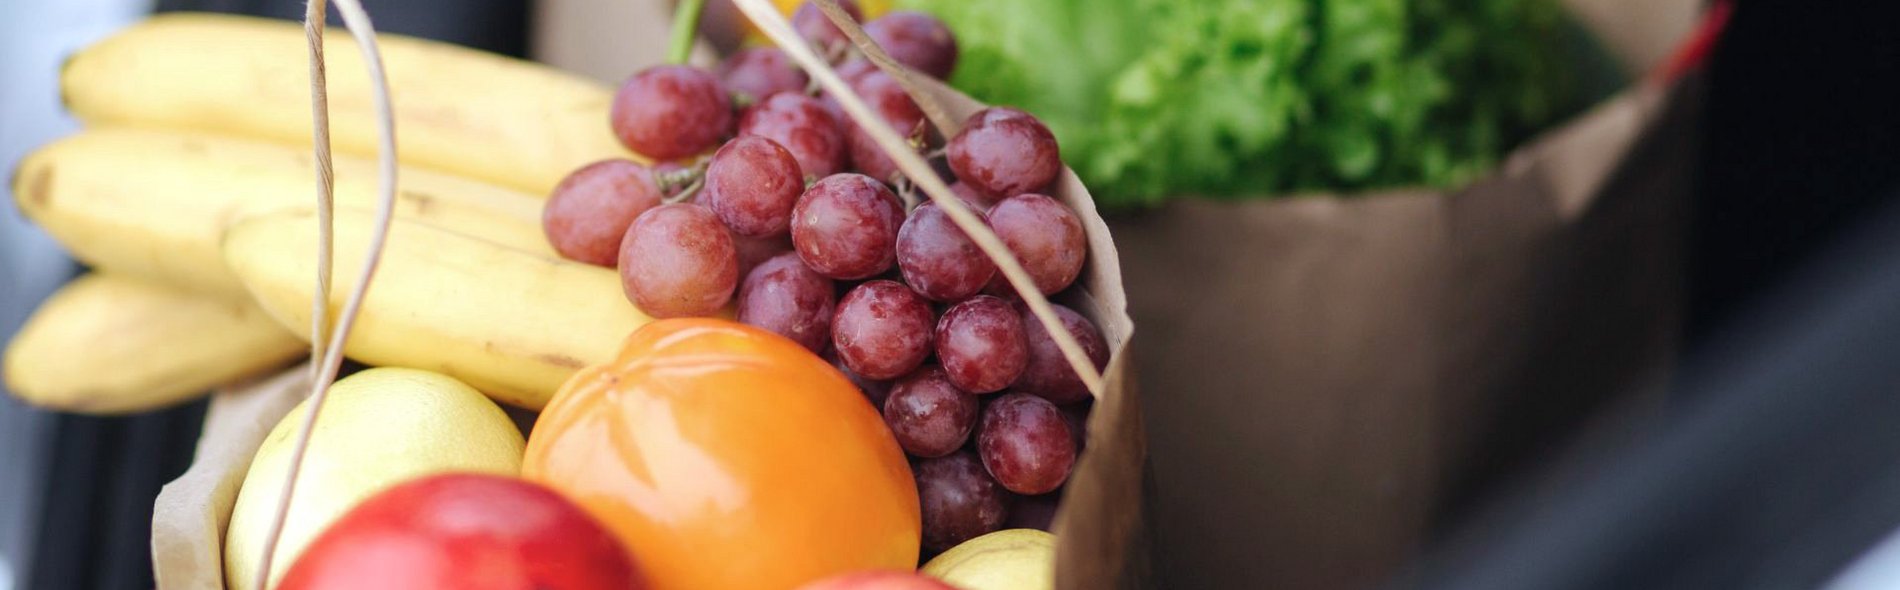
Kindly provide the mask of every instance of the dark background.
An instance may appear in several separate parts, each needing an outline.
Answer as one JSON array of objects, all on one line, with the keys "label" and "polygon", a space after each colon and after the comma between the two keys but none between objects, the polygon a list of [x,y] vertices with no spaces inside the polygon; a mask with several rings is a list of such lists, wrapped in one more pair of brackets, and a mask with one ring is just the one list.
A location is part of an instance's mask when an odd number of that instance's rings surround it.
[{"label": "dark background", "polygon": [[[1887,208],[1900,194],[1900,13],[1888,2],[1741,1],[1708,69],[1703,148],[1690,235],[1685,367],[1656,442],[1517,476],[1544,496],[1512,496],[1513,483],[1479,494],[1493,505],[1446,527],[1443,543],[1398,582],[1430,588],[1813,586],[1900,522],[1900,428],[1890,427],[1900,411],[1900,326],[1900,212]],[[58,417],[37,561],[24,578],[33,589],[151,588],[148,546],[151,503],[160,486],[184,470],[203,415],[203,402],[174,410],[127,418]],[[525,54],[530,27],[527,3],[486,0],[385,0],[374,3],[376,23],[384,31],[436,38],[511,55]],[[159,0],[159,10],[209,10],[299,18],[303,3],[280,0]]]}]

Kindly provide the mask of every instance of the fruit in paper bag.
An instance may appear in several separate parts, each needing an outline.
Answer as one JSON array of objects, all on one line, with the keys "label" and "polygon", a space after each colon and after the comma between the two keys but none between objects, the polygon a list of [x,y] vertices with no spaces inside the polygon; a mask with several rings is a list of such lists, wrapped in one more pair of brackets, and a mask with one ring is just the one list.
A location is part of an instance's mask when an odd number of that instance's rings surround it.
[{"label": "fruit in paper bag", "polygon": [[658,590],[714,590],[793,587],[828,576],[868,569],[910,569],[917,560],[920,534],[918,497],[904,455],[877,413],[843,374],[796,342],[758,328],[716,319],[657,320],[629,336],[615,360],[583,370],[567,383],[538,418],[523,466],[524,476],[576,500],[617,534]]},{"label": "fruit in paper bag", "polygon": [[380,492],[350,510],[316,539],[286,574],[278,590],[643,590],[645,583],[617,540],[587,513],[549,489],[516,478],[456,472],[415,479]]},{"label": "fruit in paper bag", "polygon": [[962,590],[1048,590],[1054,588],[1055,536],[1046,532],[1030,529],[1009,529],[995,532],[969,540],[932,559],[921,569],[922,573],[938,578]]},{"label": "fruit in paper bag", "polygon": [[[394,484],[420,476],[449,471],[487,473],[512,476],[518,474],[524,442],[519,430],[500,408],[469,386],[441,374],[411,369],[375,367],[334,383],[311,437],[294,497],[271,566],[271,580],[278,580],[316,535],[363,499]],[[238,494],[225,539],[225,580],[232,590],[253,590],[265,539],[282,491],[287,468],[307,407],[308,399],[285,416],[267,436],[254,457]]]},{"label": "fruit in paper bag", "polygon": [[92,274],[72,281],[41,305],[6,346],[4,375],[8,390],[30,405],[63,411],[96,414],[130,413],[160,408],[207,392],[210,388],[247,378],[287,363],[308,348],[248,300],[200,296],[163,285],[110,274]]}]

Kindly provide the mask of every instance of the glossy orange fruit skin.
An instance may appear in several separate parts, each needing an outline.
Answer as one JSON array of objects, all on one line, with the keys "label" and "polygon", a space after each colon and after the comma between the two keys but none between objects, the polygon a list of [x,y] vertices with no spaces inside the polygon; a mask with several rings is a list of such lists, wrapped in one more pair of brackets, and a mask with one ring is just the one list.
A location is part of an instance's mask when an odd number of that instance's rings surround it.
[{"label": "glossy orange fruit skin", "polygon": [[866,569],[913,569],[918,556],[921,529],[918,497],[906,458],[880,417],[845,376],[799,344],[764,330],[720,319],[689,318],[654,321],[631,334],[612,363],[583,370],[567,382],[536,421],[524,458],[523,476],[562,492],[608,526],[645,570],[655,590],[787,589],[832,575]]}]

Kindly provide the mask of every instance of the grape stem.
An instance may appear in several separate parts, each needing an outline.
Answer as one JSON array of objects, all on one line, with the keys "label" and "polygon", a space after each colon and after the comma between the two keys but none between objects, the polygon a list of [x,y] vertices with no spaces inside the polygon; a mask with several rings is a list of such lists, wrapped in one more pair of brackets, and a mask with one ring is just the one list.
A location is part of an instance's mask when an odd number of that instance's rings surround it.
[{"label": "grape stem", "polygon": [[682,0],[676,7],[671,35],[671,42],[666,60],[668,64],[685,65],[690,57],[704,3],[704,0]]},{"label": "grape stem", "polygon": [[[735,0],[734,4],[836,99],[845,113],[879,145],[905,175],[926,195],[992,260],[1047,332],[1091,395],[1099,399],[1104,392],[1103,378],[1079,343],[1057,316],[1051,303],[1038,289],[1025,269],[994,232],[956,196],[923,158],[907,147],[905,138],[858,96],[820,56],[792,29],[790,24],[768,0]],[[833,0],[812,0],[849,36],[864,35]],[[904,85],[921,107],[926,102],[938,104],[925,93]],[[955,127],[940,127],[947,137],[954,136]],[[890,58],[879,50],[873,61]],[[901,86],[909,79],[898,78]],[[904,70],[888,70],[902,75]]]}]

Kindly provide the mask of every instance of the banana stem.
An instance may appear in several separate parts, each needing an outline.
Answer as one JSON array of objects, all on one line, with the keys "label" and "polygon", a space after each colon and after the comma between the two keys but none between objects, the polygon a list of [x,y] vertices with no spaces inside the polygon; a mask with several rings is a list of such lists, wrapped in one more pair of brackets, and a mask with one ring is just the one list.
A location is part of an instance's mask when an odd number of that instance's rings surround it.
[{"label": "banana stem", "polygon": [[671,44],[667,56],[667,64],[686,64],[690,56],[704,2],[704,0],[682,0],[676,8],[671,36]]}]

